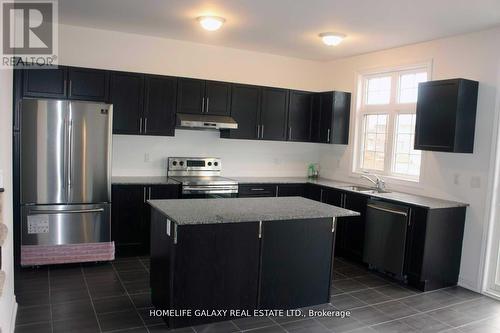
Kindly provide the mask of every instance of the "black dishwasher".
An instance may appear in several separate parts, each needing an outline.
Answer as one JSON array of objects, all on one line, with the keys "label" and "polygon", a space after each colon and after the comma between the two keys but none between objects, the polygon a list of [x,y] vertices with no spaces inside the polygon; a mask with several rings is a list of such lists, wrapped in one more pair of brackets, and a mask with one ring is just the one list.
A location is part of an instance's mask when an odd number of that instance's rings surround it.
[{"label": "black dishwasher", "polygon": [[363,259],[371,267],[384,272],[391,273],[400,278],[403,276],[403,271],[407,229],[407,225],[409,217],[409,207],[401,205],[370,199],[367,204],[366,216],[365,239]]}]

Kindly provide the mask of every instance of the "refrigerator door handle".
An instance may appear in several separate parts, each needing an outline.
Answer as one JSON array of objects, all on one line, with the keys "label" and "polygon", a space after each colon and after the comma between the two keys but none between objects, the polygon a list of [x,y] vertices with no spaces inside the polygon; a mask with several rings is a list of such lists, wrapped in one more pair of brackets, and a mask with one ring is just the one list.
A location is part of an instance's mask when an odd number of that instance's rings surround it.
[{"label": "refrigerator door handle", "polygon": [[104,208],[95,208],[97,209],[92,209],[72,210],[29,210],[30,214],[67,214],[88,213],[97,213],[104,212]]},{"label": "refrigerator door handle", "polygon": [[68,188],[71,188],[72,178],[72,170],[73,164],[72,166],[73,150],[73,120],[71,119],[69,120],[68,129],[69,144],[68,155],[68,181],[67,179],[68,184]]},{"label": "refrigerator door handle", "polygon": [[64,135],[63,148],[63,177],[66,181],[66,182],[62,181],[62,188],[66,190],[67,195],[69,195],[69,191],[67,191],[67,184],[66,183],[68,178],[69,171],[68,173],[69,166],[69,162],[68,164],[69,158],[69,119],[65,118],[64,121],[64,126],[63,131]]}]

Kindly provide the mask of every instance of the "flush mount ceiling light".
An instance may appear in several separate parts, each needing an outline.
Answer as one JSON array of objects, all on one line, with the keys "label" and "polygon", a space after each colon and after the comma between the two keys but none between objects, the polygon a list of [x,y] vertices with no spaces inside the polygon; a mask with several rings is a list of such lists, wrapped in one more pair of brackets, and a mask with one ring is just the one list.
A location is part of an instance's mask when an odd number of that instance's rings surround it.
[{"label": "flush mount ceiling light", "polygon": [[346,35],[338,33],[330,32],[319,33],[319,37],[321,37],[324,44],[328,46],[335,46],[339,45],[346,36]]},{"label": "flush mount ceiling light", "polygon": [[201,16],[197,18],[197,19],[201,26],[206,30],[211,31],[215,31],[217,30],[224,24],[225,20],[224,18],[215,16]]}]

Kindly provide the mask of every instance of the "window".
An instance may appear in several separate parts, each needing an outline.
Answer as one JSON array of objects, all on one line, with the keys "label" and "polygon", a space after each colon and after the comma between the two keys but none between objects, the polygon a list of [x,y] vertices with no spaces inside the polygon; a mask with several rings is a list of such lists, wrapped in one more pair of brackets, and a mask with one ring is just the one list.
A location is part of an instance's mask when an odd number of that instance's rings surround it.
[{"label": "window", "polygon": [[412,180],[418,180],[420,175],[421,157],[421,152],[413,149],[415,132],[416,104],[418,93],[418,84],[427,81],[429,72],[428,65],[416,68],[365,75],[361,76],[359,84],[361,91],[359,100],[357,120],[358,135],[358,145],[356,149],[356,162],[354,168],[356,172],[370,171],[382,175],[390,176]]}]

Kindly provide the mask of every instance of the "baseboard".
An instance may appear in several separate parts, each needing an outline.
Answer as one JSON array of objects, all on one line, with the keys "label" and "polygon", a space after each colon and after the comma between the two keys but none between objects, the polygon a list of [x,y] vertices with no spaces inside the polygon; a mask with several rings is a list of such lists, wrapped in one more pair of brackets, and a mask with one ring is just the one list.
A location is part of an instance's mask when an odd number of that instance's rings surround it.
[{"label": "baseboard", "polygon": [[491,291],[487,289],[485,290],[484,290],[483,294],[487,296],[500,301],[500,297],[498,293],[498,292]]},{"label": "baseboard", "polygon": [[12,333],[14,333],[18,306],[15,295],[13,293],[11,303],[11,315],[10,324],[7,332]]},{"label": "baseboard", "polygon": [[473,291],[478,293],[482,293],[482,291],[480,287],[476,285],[477,284],[467,279],[460,277],[459,276],[458,285],[462,287]]}]

